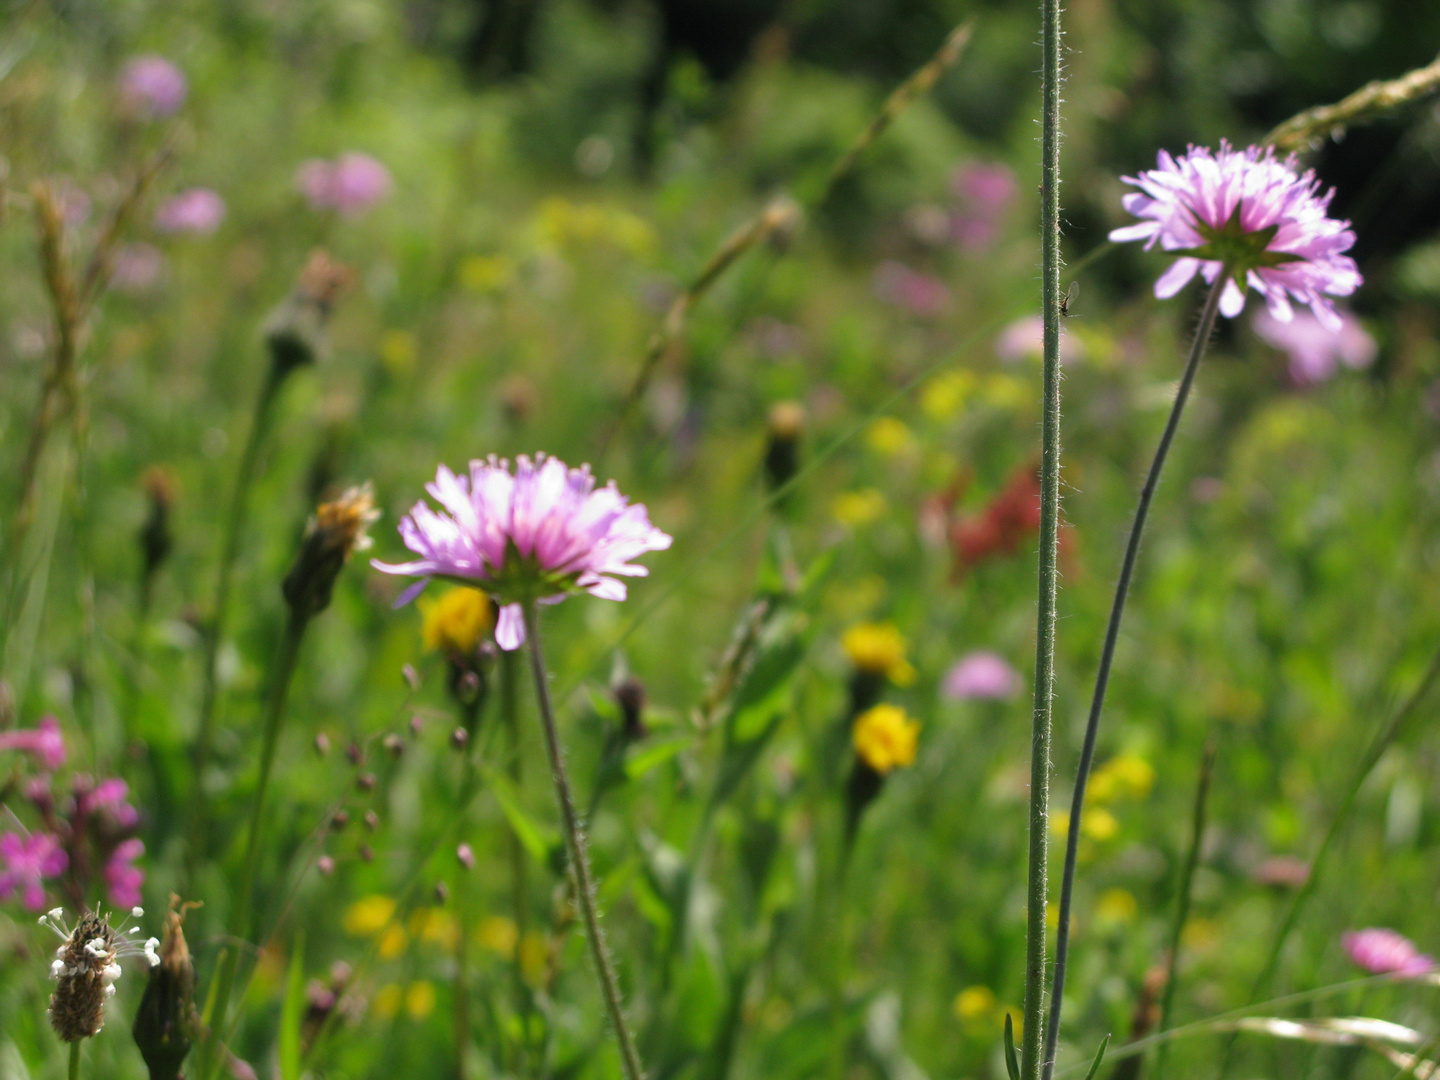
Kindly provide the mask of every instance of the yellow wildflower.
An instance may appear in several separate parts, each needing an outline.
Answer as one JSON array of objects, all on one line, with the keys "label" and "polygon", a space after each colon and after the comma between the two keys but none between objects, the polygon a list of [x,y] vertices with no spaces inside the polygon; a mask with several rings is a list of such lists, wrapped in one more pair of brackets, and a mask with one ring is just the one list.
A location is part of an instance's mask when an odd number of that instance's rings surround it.
[{"label": "yellow wildflower", "polygon": [[408,1014],[415,1019],[423,1019],[432,1013],[436,1004],[436,991],[433,983],[427,980],[412,982],[405,994],[405,1007]]},{"label": "yellow wildflower", "polygon": [[408,936],[403,928],[397,924],[393,924],[384,931],[379,940],[377,951],[379,956],[383,959],[392,959],[401,955],[405,950],[408,943]]},{"label": "yellow wildflower", "polygon": [[1123,927],[1133,922],[1138,913],[1138,904],[1134,895],[1127,890],[1119,888],[1112,888],[1103,892],[1097,900],[1095,908],[1095,919],[1098,924]]},{"label": "yellow wildflower", "polygon": [[1119,823],[1113,814],[1103,808],[1096,807],[1089,810],[1083,816],[1080,827],[1082,834],[1094,840],[1102,842],[1113,838],[1119,832]]},{"label": "yellow wildflower", "polygon": [[905,686],[914,682],[917,673],[905,658],[906,642],[894,624],[888,623],[864,623],[851,627],[842,638],[842,648],[851,662],[860,672],[887,677],[897,685]]},{"label": "yellow wildflower", "polygon": [[881,417],[872,423],[866,433],[866,442],[870,449],[885,456],[895,456],[912,452],[915,445],[915,438],[907,425],[899,419],[892,417]]},{"label": "yellow wildflower", "polygon": [[493,621],[491,602],[482,591],[467,587],[453,587],[433,601],[422,597],[419,603],[422,619],[422,638],[426,649],[442,651],[451,656],[463,656],[474,652],[482,636],[491,628]]},{"label": "yellow wildflower", "polygon": [[372,1008],[376,1015],[385,1018],[393,1017],[398,1012],[404,997],[404,989],[397,984],[392,983],[384,986],[377,991],[372,1000]]},{"label": "yellow wildflower", "polygon": [[832,504],[831,511],[834,518],[843,525],[856,526],[868,524],[878,519],[886,512],[887,506],[884,495],[875,488],[865,488],[843,493],[836,497]]},{"label": "yellow wildflower", "polygon": [[1155,770],[1147,761],[1135,754],[1122,754],[1110,760],[1095,770],[1086,791],[1087,803],[1105,803],[1120,798],[1144,799],[1150,792],[1155,782]]},{"label": "yellow wildflower", "polygon": [[965,404],[966,400],[973,392],[976,380],[971,372],[963,370],[941,374],[929,380],[921,390],[920,405],[923,412],[933,420],[946,420],[958,414]]},{"label": "yellow wildflower", "polygon": [[544,984],[549,966],[549,945],[545,936],[532,930],[526,934],[520,944],[520,968],[522,977],[527,984],[533,987],[539,987]]},{"label": "yellow wildflower", "polygon": [[495,952],[508,959],[514,955],[518,936],[517,928],[513,920],[500,916],[489,916],[481,921],[475,932],[476,942],[482,947]]},{"label": "yellow wildflower", "polygon": [[982,985],[975,985],[962,990],[954,999],[953,1010],[957,1018],[968,1025],[978,1020],[986,1020],[993,1014],[997,1004],[996,996],[990,988]]},{"label": "yellow wildflower", "polygon": [[394,376],[406,375],[413,370],[418,360],[418,345],[414,334],[404,329],[391,329],[381,337],[379,347],[380,358],[386,369]]},{"label": "yellow wildflower", "polygon": [[354,901],[342,914],[342,925],[346,932],[357,937],[367,937],[376,934],[389,923],[395,911],[396,903],[392,898],[377,894],[373,894]]},{"label": "yellow wildflower", "polygon": [[425,942],[438,943],[448,949],[453,947],[458,939],[458,925],[454,917],[443,909],[431,907],[418,909],[409,918],[409,931],[412,936]]},{"label": "yellow wildflower", "polygon": [[880,704],[866,711],[856,719],[853,730],[853,740],[855,751],[862,761],[877,773],[886,774],[896,767],[911,765],[915,759],[920,724],[908,718],[903,709],[890,704]]},{"label": "yellow wildflower", "polygon": [[469,256],[460,265],[460,281],[466,288],[481,292],[491,292],[502,291],[513,282],[516,272],[516,267],[513,260],[504,254]]}]

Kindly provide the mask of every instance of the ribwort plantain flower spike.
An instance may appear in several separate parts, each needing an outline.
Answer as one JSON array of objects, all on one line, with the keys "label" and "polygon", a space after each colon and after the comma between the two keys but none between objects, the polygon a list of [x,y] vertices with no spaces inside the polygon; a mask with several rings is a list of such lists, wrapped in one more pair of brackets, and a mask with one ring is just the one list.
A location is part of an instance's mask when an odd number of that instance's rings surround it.
[{"label": "ribwort plantain flower spike", "polygon": [[1317,319],[1332,333],[1343,325],[1329,297],[1351,295],[1362,281],[1354,260],[1344,254],[1356,241],[1347,221],[1332,219],[1327,212],[1334,190],[1322,194],[1313,169],[1297,175],[1295,156],[1277,159],[1272,148],[1251,147],[1239,152],[1222,140],[1218,153],[1194,145],[1178,159],[1161,150],[1157,168],[1123,180],[1141,189],[1124,196],[1123,207],[1142,221],[1113,230],[1108,238],[1120,242],[1143,240],[1147,251],[1157,245],[1178,258],[1155,283],[1154,294],[1162,300],[1178,293],[1197,273],[1212,284],[1223,271],[1226,279],[1220,301],[1220,313],[1233,319],[1243,310],[1247,287],[1261,294],[1274,318],[1287,323],[1293,316],[1292,300],[1311,307]]},{"label": "ribwort plantain flower spike", "polygon": [[534,459],[518,456],[512,474],[510,461],[493,456],[471,462],[468,477],[454,474],[442,464],[426,490],[444,509],[438,513],[422,499],[399,524],[402,540],[420,558],[395,565],[372,560],[372,566],[386,573],[422,576],[397,602],[398,607],[415,598],[433,576],[485,590],[501,605],[494,635],[500,648],[514,651],[526,638],[521,605],[531,602],[553,603],[580,591],[608,600],[625,600],[627,587],[613,576],[646,576],[647,569],[629,561],[645,552],[669,549],[673,538],[652,525],[643,504],[629,504],[612,483],[597,489],[588,465],[571,469],[558,459],[538,453]]},{"label": "ribwort plantain flower spike", "polygon": [[[130,939],[135,927],[114,929],[103,912],[84,912],[71,930],[63,922],[63,908],[54,908],[41,917],[38,922],[54,931],[63,940],[50,967],[50,974],[57,984],[51,998],[48,1013],[52,1027],[63,1041],[72,1043],[98,1034],[104,1024],[104,1005],[114,993],[114,984],[122,973],[118,960],[127,956],[144,956],[151,968],[159,964],[158,939],[152,937],[139,946]],[[143,916],[143,910],[135,906],[129,914],[137,919]]]}]

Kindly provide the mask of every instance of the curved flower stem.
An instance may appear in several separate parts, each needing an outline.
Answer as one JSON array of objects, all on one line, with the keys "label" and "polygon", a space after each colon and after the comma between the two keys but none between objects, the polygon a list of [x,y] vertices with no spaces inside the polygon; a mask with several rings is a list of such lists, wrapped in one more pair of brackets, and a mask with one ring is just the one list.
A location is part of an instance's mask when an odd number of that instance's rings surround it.
[{"label": "curved flower stem", "polygon": [[1040,1076],[1046,964],[1048,877],[1048,830],[1054,651],[1057,603],[1061,399],[1060,388],[1060,70],[1060,0],[1041,0],[1042,32],[1042,158],[1041,209],[1042,310],[1043,320],[1042,434],[1035,671],[1034,678],[1028,842],[1025,983],[1020,1080],[1036,1080]]},{"label": "curved flower stem", "polygon": [[576,894],[602,990],[615,1031],[627,1080],[644,1080],[644,1074],[635,1045],[624,1016],[620,991],[600,925],[592,875],[582,830],[575,808],[561,746],[553,714],[539,636],[536,603],[530,600],[523,605],[524,619],[538,704],[546,746],[561,812],[562,822]]},{"label": "curved flower stem", "polygon": [[201,1059],[196,1070],[197,1080],[208,1080],[224,1053],[217,1044],[227,1030],[227,1014],[238,970],[240,951],[238,943],[248,939],[251,933],[252,905],[260,842],[264,830],[267,795],[289,688],[297,665],[301,643],[310,618],[291,610],[280,645],[265,718],[258,784],[251,802],[251,811],[242,872],[229,925],[230,936],[236,945],[227,952],[216,975],[216,988],[209,1036],[203,1045]]},{"label": "curved flower stem", "polygon": [[1084,808],[1084,797],[1121,622],[1147,516],[1166,459],[1208,341],[1214,328],[1227,275],[1222,269],[1209,289],[1172,408],[1141,493],[1124,555],[1107,628],[1080,757],[1071,808],[1059,906],[1056,958],[1051,993],[1051,1006],[1045,1036],[1044,1080],[1051,1080],[1058,1036],[1068,948],[1070,915],[1077,851]]},{"label": "curved flower stem", "polygon": [[205,838],[206,803],[204,777],[210,758],[218,693],[217,657],[227,615],[235,564],[237,560],[245,521],[248,496],[257,472],[260,447],[268,430],[274,402],[285,374],[279,365],[271,364],[256,402],[251,428],[241,457],[226,521],[221,555],[216,571],[214,609],[203,636],[202,687],[195,742],[192,751],[192,790],[189,812],[189,838],[186,848],[187,876],[191,876]]}]

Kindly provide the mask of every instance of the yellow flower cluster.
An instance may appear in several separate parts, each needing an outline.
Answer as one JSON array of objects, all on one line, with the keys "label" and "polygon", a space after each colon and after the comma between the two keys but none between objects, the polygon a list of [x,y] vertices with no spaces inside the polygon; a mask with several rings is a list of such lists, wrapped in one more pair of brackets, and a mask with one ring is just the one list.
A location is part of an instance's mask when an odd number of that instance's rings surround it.
[{"label": "yellow flower cluster", "polygon": [[551,197],[541,203],[535,218],[535,230],[541,243],[548,246],[601,243],[611,245],[637,257],[649,256],[657,247],[657,237],[651,225],[637,215],[618,208],[588,203],[572,203],[561,197]]},{"label": "yellow flower cluster", "polygon": [[452,949],[458,941],[458,927],[455,919],[448,911],[433,907],[416,909],[410,916],[406,926],[395,920],[396,902],[390,897],[378,894],[372,894],[356,900],[342,913],[342,926],[347,933],[356,937],[378,937],[377,953],[381,959],[393,959],[404,953],[411,940],[438,944],[444,949]]},{"label": "yellow flower cluster", "polygon": [[882,775],[888,774],[894,767],[911,765],[915,760],[920,724],[907,716],[903,709],[890,704],[880,704],[864,712],[856,719],[853,729],[853,744],[858,757],[873,770]]},{"label": "yellow flower cluster", "polygon": [[492,604],[484,592],[469,587],[453,587],[433,601],[423,597],[419,603],[422,619],[422,638],[426,649],[442,651],[450,656],[465,656],[474,653],[483,635],[493,626]]},{"label": "yellow flower cluster", "polygon": [[907,643],[894,624],[888,623],[861,623],[849,629],[842,638],[842,648],[855,668],[864,673],[886,677],[897,685],[904,686],[912,684],[917,674],[905,657]]},{"label": "yellow flower cluster", "polygon": [[1128,753],[1116,756],[1097,768],[1093,772],[1086,790],[1086,801],[1090,804],[1103,804],[1125,799],[1144,799],[1152,790],[1155,780],[1155,770],[1150,764],[1138,755]]}]

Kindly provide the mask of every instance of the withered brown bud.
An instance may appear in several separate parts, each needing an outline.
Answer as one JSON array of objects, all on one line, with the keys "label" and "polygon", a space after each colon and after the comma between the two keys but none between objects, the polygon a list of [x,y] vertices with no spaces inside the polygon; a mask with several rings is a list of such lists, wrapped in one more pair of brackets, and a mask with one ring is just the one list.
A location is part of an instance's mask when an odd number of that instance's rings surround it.
[{"label": "withered brown bud", "polygon": [[444,881],[437,881],[434,887],[434,895],[436,903],[443,906],[448,902],[450,889]]},{"label": "withered brown bud", "polygon": [[347,746],[345,751],[347,758],[354,766],[358,767],[365,762],[366,756],[363,747],[357,742],[351,741]]},{"label": "withered brown bud", "polygon": [[332,831],[339,832],[347,828],[350,820],[349,812],[342,810],[338,810],[332,817],[330,823],[330,827]]},{"label": "withered brown bud", "polygon": [[380,820],[377,812],[372,809],[367,811],[363,818],[364,823],[367,829],[372,832],[377,831],[380,825]]},{"label": "withered brown bud", "polygon": [[361,860],[367,864],[373,862],[374,858],[374,853],[372,848],[367,844],[363,844],[358,848],[358,853]]},{"label": "withered brown bud", "polygon": [[264,333],[272,358],[272,381],[279,381],[296,368],[315,362],[323,351],[326,329],[336,298],[353,279],[353,271],[332,260],[324,250],[316,249],[310,255],[291,294],[280,304],[267,321]]},{"label": "withered brown bud", "polygon": [[385,749],[393,758],[397,758],[401,757],[404,751],[404,744],[402,739],[396,734],[392,732],[383,737],[382,744]]},{"label": "withered brown bud", "polygon": [[643,720],[645,705],[645,690],[643,684],[637,679],[629,676],[616,685],[612,691],[615,699],[621,710],[623,723],[623,736],[628,741],[637,741],[644,738],[648,733]]},{"label": "withered brown bud", "polygon": [[366,550],[372,542],[364,530],[381,516],[374,506],[369,483],[357,488],[351,488],[334,501],[321,504],[307,526],[299,552],[282,585],[282,592],[295,617],[309,619],[320,613],[329,605],[335,581],[352,552]]},{"label": "withered brown bud", "polygon": [[139,540],[142,556],[142,582],[148,587],[155,574],[173,549],[173,538],[170,528],[170,517],[174,499],[174,479],[163,469],[153,466],[144,475],[142,483],[148,498],[149,510],[146,520],[139,533]]},{"label": "withered brown bud", "polygon": [[362,773],[356,779],[356,787],[363,792],[369,792],[374,790],[377,782],[374,774],[368,773]]},{"label": "withered brown bud", "polygon": [[463,727],[454,729],[451,734],[450,741],[452,748],[458,751],[464,750],[467,746],[469,741],[469,736]]},{"label": "withered brown bud", "polygon": [[132,1035],[146,1063],[152,1080],[176,1080],[198,1030],[198,1017],[194,1004],[195,973],[182,928],[184,914],[190,905],[178,905],[178,898],[172,894],[170,909],[166,916],[163,937],[159,951],[160,963],[153,967],[132,1028]]},{"label": "withered brown bud", "polygon": [[805,410],[799,403],[792,401],[783,401],[774,405],[770,411],[767,424],[768,440],[764,465],[766,478],[772,490],[781,488],[791,481],[798,471],[800,462],[800,446],[806,422]]}]

